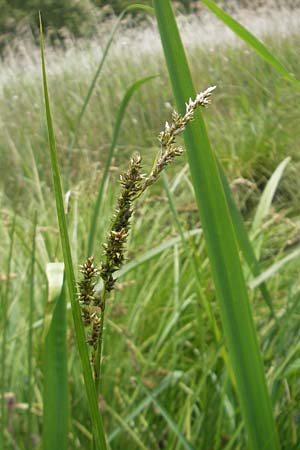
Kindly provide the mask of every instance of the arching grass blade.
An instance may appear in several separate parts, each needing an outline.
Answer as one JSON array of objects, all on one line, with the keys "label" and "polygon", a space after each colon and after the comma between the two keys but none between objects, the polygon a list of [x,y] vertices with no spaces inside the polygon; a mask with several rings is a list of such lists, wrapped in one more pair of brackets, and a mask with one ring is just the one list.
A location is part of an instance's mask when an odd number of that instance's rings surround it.
[{"label": "arching grass blade", "polygon": [[118,138],[123,119],[128,105],[131,98],[138,89],[145,83],[156,77],[154,76],[149,76],[136,81],[132,84],[127,90],[123,98],[121,103],[117,114],[113,132],[112,142],[110,146],[104,169],[97,196],[93,213],[90,226],[88,246],[88,253],[89,257],[92,253],[97,229],[97,223],[99,214],[101,207],[103,193],[104,189],[108,176],[111,163]]},{"label": "arching grass blade", "polygon": [[228,14],[226,13],[211,0],[202,0],[203,3],[240,38],[248,45],[254,49],[260,56],[263,59],[279,72],[282,76],[291,82],[295,85],[299,87],[300,86],[299,82],[272,53],[266,48],[264,44],[236,20]]}]

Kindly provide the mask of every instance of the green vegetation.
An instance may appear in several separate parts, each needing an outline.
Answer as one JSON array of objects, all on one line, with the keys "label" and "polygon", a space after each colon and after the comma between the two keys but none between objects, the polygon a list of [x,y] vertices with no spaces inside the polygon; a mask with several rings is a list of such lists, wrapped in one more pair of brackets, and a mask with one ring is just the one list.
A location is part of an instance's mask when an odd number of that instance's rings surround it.
[{"label": "green vegetation", "polygon": [[[48,129],[45,120],[39,57],[34,46],[23,49],[23,59],[10,56],[0,79],[1,223],[1,282],[2,372],[4,431],[2,448],[34,449],[51,447],[58,433],[66,437],[67,419],[54,422],[56,408],[69,409],[69,449],[91,448],[94,433],[94,448],[105,448],[76,297],[74,279],[80,280],[79,267],[87,258],[90,246],[97,262],[103,258],[101,245],[105,240],[119,192],[118,176],[127,169],[129,157],[137,150],[143,157],[143,171],[149,173],[157,151],[157,136],[175,105],[156,28],[121,30],[109,52],[77,131],[78,118],[102,55],[97,41],[73,44],[64,53],[45,48],[50,102],[47,106]],[[205,167],[208,149],[202,141],[201,167],[197,168],[187,141],[188,160],[195,164],[191,176],[183,156],[168,168],[162,180],[136,201],[126,260],[119,272],[115,289],[107,298],[99,404],[108,448],[160,450],[199,449],[245,449],[248,435],[257,425],[262,439],[271,435],[272,424],[255,423],[253,397],[241,401],[243,388],[237,379],[239,360],[231,351],[230,317],[224,320],[224,306],[220,306],[213,287],[218,264],[211,264],[215,235],[209,237],[213,226],[220,227],[221,222],[213,223],[205,211],[210,198],[214,218],[221,210],[222,194],[214,205],[213,190],[201,201],[203,232],[199,221],[193,185]],[[182,18],[181,27],[195,87],[200,91],[213,84],[217,85],[211,105],[204,112],[209,138],[221,162],[245,221],[260,267],[261,278],[253,277],[245,262],[243,269],[256,330],[281,449],[298,449],[300,442],[297,419],[300,396],[299,369],[299,271],[294,259],[298,256],[299,212],[298,141],[300,92],[297,86],[284,79],[266,62],[214,23]],[[297,54],[300,38],[295,15],[273,11],[265,16],[267,49],[293,74],[300,74]],[[60,262],[65,260],[68,297],[64,295],[61,276],[50,279],[46,264]],[[58,232],[47,138],[49,129],[60,222]],[[96,237],[89,240],[94,208],[100,185],[101,189]],[[272,316],[259,286],[264,278],[276,317]],[[235,330],[235,350],[244,342],[243,329],[248,319]],[[218,232],[223,245],[229,245],[230,237],[224,239],[225,223]],[[185,106],[174,90],[179,112]],[[61,195],[58,182],[59,170],[65,195]],[[258,349],[255,344],[245,359],[251,358]],[[44,371],[56,357],[59,363]],[[238,277],[238,261],[229,264],[237,264],[233,277]],[[49,405],[43,418],[42,403]],[[256,36],[261,31],[252,23]],[[51,126],[50,106],[52,111],[54,131]],[[54,134],[56,138],[58,162],[56,158]],[[225,256],[232,257],[231,246]],[[196,130],[198,117],[191,126]],[[207,183],[211,187],[213,171]],[[261,397],[267,394],[263,385]],[[83,385],[87,387],[88,401]]]}]

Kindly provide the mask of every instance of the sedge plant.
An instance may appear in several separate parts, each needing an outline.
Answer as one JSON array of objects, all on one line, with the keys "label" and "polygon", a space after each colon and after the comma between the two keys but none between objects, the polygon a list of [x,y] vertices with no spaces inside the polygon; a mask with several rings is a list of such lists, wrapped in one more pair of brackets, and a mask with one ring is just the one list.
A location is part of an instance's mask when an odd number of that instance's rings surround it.
[{"label": "sedge plant", "polygon": [[[155,183],[164,169],[178,156],[182,155],[184,149],[176,144],[176,136],[184,131],[186,127],[194,117],[195,111],[198,106],[206,106],[209,102],[214,86],[198,94],[194,100],[190,99],[186,104],[185,114],[181,115],[174,111],[172,117],[172,124],[166,122],[164,130],[159,135],[160,144],[161,148],[150,172],[147,176],[141,172],[141,157],[137,154],[131,159],[128,171],[121,176],[121,190],[108,238],[104,246],[104,260],[99,268],[95,267],[94,259],[91,255],[81,267],[82,279],[77,286],[74,271],[70,247],[63,201],[61,181],[47,84],[41,17],[40,18],[40,38],[44,92],[45,103],[49,140],[51,166],[62,249],[64,258],[66,283],[68,287],[70,297],[78,349],[82,365],[85,386],[91,414],[93,434],[93,445],[95,449],[105,450],[107,446],[101,415],[97,403],[100,386],[100,374],[106,297],[114,287],[115,279],[113,275],[116,270],[120,269],[124,260],[124,251],[130,225],[130,221],[133,211],[133,203],[144,191]],[[101,277],[103,282],[103,288],[100,295],[95,292],[97,275]],[[89,335],[85,336],[84,325],[90,328]],[[92,346],[91,359],[88,352],[87,343]],[[78,297],[77,288],[79,286],[79,303]]]},{"label": "sedge plant", "polygon": [[[96,388],[99,393],[103,339],[104,319],[106,303],[106,298],[113,289],[116,280],[113,274],[121,268],[125,258],[124,252],[130,227],[130,222],[133,212],[133,204],[145,191],[157,181],[164,170],[177,156],[182,156],[183,148],[176,143],[176,137],[183,132],[188,124],[193,120],[196,108],[200,106],[204,107],[210,102],[211,94],[214,90],[215,85],[196,95],[194,101],[190,98],[186,105],[185,113],[181,115],[173,110],[171,125],[167,121],[164,130],[159,134],[160,150],[148,175],[142,174],[141,158],[139,154],[134,155],[130,161],[128,170],[120,176],[121,190],[111,224],[111,228],[106,241],[103,246],[104,250],[104,260],[99,267],[95,267],[94,257],[90,255],[81,267],[82,279],[79,283],[79,301],[81,306],[83,323],[88,329],[88,342],[92,348],[92,354],[91,358]],[[103,290],[99,293],[95,292],[98,277],[102,278]]]},{"label": "sedge plant", "polygon": [[[238,253],[238,243],[245,256],[256,268],[252,271],[257,274],[256,259],[245,234],[243,227],[231,201],[226,178],[212,151],[202,116],[196,108],[207,104],[214,86],[196,96],[191,79],[184,52],[169,1],[163,2],[153,1],[171,80],[179,112],[173,112],[171,124],[167,123],[159,138],[161,147],[149,175],[142,174],[142,161],[139,155],[133,155],[128,169],[121,177],[121,190],[104,249],[102,262],[98,265],[92,255],[80,267],[82,276],[77,285],[74,273],[63,206],[61,184],[48,94],[42,36],[41,43],[44,89],[50,148],[51,161],[61,239],[66,270],[66,279],[70,295],[78,349],[82,363],[85,385],[91,413],[95,449],[106,449],[107,445],[97,399],[100,391],[101,369],[106,301],[115,284],[115,271],[121,272],[134,204],[147,188],[153,185],[164,170],[184,150],[174,142],[177,135],[184,132],[195,192],[220,308],[229,357],[231,382],[238,392],[250,449],[280,449],[263,368],[241,264]],[[188,98],[196,98],[187,102],[184,112],[183,105]],[[189,443],[183,440],[184,447],[189,449]],[[268,294],[266,290],[263,296],[267,299]],[[98,289],[100,278],[102,289]],[[162,407],[163,414],[168,417]]]}]

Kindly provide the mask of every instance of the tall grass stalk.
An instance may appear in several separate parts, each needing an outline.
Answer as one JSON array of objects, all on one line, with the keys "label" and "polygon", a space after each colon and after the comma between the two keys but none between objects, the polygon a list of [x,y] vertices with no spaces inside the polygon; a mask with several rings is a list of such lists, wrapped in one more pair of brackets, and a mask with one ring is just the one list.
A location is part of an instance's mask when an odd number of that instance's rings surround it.
[{"label": "tall grass stalk", "polygon": [[[214,281],[221,312],[222,322],[231,364],[234,372],[236,385],[247,432],[250,450],[258,450],[279,449],[280,447],[265,379],[262,361],[250,307],[249,300],[238,251],[237,242],[216,159],[211,147],[202,115],[198,110],[195,120],[185,131],[185,140],[194,188]],[[187,61],[171,5],[169,0],[164,1],[154,0],[153,2],[170,78],[179,112],[183,109],[186,99],[194,97],[195,93]]]},{"label": "tall grass stalk", "polygon": [[50,106],[47,82],[46,70],[44,54],[43,37],[41,14],[40,17],[40,40],[42,67],[43,84],[49,143],[51,166],[52,174],[60,236],[65,267],[66,279],[71,302],[77,346],[81,360],[84,380],[90,411],[93,428],[94,437],[97,450],[107,450],[105,435],[101,416],[99,410],[95,386],[92,375],[84,330],[81,318],[80,310],[77,298],[76,282],[73,267],[65,214],[60,175],[54,131]]}]

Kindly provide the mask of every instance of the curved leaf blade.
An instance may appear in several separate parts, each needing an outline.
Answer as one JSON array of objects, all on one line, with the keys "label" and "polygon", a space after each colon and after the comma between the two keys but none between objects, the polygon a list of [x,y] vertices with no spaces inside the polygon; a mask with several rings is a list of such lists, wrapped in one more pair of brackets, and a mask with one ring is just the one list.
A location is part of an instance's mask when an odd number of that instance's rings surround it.
[{"label": "curved leaf blade", "polygon": [[266,48],[264,44],[236,20],[220,8],[211,0],[201,0],[205,5],[239,37],[247,44],[255,50],[260,56],[263,59],[272,66],[285,78],[291,82],[299,87],[299,82],[272,53]]},{"label": "curved leaf blade", "polygon": [[90,227],[88,245],[88,255],[92,255],[93,249],[97,227],[98,218],[101,207],[104,188],[109,174],[109,170],[118,139],[121,127],[125,114],[126,110],[131,98],[138,89],[145,83],[151,80],[157,76],[153,75],[138,80],[131,85],[127,90],[123,98],[118,111],[114,127],[112,141],[105,164],[104,170],[98,192],[92,217]]}]

